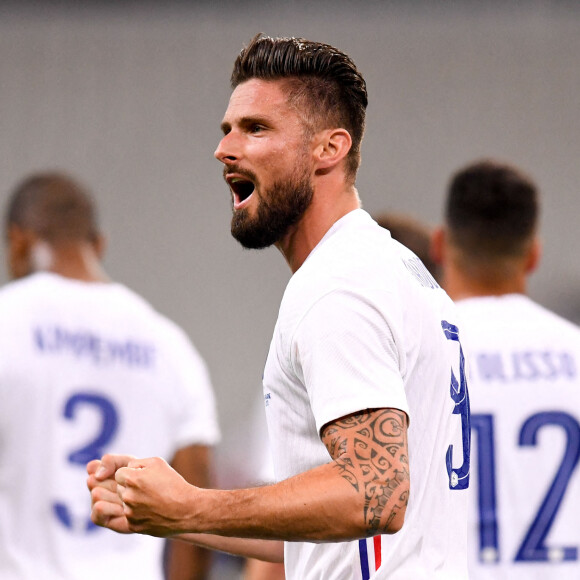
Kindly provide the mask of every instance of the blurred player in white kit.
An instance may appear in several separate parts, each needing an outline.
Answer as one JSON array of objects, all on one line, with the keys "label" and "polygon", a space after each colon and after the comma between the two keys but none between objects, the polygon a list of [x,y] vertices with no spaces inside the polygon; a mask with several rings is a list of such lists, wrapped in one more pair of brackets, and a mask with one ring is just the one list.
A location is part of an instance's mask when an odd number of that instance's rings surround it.
[{"label": "blurred player in white kit", "polygon": [[[213,391],[205,365],[184,332],[129,289],[108,279],[101,265],[104,244],[98,228],[94,203],[82,185],[65,174],[48,172],[30,176],[17,187],[8,203],[5,226],[9,272],[13,280],[0,290],[0,579],[4,580],[90,580],[117,579],[162,580],[163,540],[138,535],[121,536],[95,526],[90,519],[90,503],[86,497],[85,463],[107,451],[133,450],[140,455],[157,454],[166,458],[191,482],[206,488],[210,483],[211,448],[219,439]],[[207,553],[173,541],[167,563],[169,580],[206,578],[210,564]]]},{"label": "blurred player in white kit", "polygon": [[517,167],[493,160],[481,160],[464,167],[453,176],[449,186],[445,212],[445,225],[434,234],[433,255],[443,266],[443,286],[458,305],[462,323],[462,341],[471,363],[470,382],[473,439],[472,486],[469,526],[470,547],[469,552],[470,578],[474,580],[571,580],[580,578],[580,468],[580,328],[544,308],[526,296],[529,276],[537,266],[540,254],[538,235],[539,197],[535,183]]}]

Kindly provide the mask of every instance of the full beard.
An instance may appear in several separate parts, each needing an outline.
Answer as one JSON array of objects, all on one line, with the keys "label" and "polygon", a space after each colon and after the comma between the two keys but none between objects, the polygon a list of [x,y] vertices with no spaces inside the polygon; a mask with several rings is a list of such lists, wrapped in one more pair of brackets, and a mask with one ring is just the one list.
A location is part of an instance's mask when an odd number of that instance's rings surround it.
[{"label": "full beard", "polygon": [[275,182],[271,187],[261,195],[256,188],[254,194],[260,197],[256,216],[252,218],[246,208],[234,213],[231,224],[231,232],[234,238],[244,247],[250,249],[260,249],[268,247],[275,243],[283,237],[293,225],[297,223],[310,205],[313,197],[313,189],[309,175],[305,174],[285,181]]}]

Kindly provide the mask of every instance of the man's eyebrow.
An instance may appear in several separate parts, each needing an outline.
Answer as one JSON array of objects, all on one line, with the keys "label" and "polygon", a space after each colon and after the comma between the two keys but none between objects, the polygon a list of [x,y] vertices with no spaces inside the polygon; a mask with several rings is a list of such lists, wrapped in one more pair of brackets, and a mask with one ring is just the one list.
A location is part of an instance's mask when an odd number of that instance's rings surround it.
[{"label": "man's eyebrow", "polygon": [[[258,124],[269,126],[273,123],[272,117],[265,115],[254,115],[252,116],[247,116],[236,120],[234,124],[237,125],[243,129],[250,127],[253,125]],[[232,130],[232,124],[228,121],[223,121],[220,125],[222,132],[226,133]]]},{"label": "man's eyebrow", "polygon": [[268,125],[272,123],[272,118],[267,115],[255,115],[251,116],[244,117],[240,119],[239,124],[244,127],[249,126],[255,124],[263,124]]}]

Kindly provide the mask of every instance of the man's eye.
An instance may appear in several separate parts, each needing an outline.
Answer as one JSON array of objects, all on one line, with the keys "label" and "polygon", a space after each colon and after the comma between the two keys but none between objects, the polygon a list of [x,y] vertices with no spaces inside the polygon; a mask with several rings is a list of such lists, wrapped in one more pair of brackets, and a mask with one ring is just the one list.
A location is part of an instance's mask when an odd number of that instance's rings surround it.
[{"label": "man's eye", "polygon": [[251,130],[250,128],[251,133],[258,133],[263,131],[264,129],[265,128],[261,125],[252,125]]}]

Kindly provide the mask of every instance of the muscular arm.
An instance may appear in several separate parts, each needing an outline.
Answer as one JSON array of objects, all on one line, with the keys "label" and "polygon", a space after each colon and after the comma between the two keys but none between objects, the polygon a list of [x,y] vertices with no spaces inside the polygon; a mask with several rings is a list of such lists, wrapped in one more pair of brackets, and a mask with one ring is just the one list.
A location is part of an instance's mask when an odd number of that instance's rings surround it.
[{"label": "muscular arm", "polygon": [[367,535],[372,535],[396,532],[402,527],[409,495],[409,472],[407,438],[407,419],[405,413],[391,409],[381,409],[374,411],[368,411],[345,417],[327,425],[322,430],[322,439],[334,461],[332,465],[335,471],[354,488],[359,497],[364,495],[363,512]]},{"label": "muscular arm", "polygon": [[[165,536],[193,532],[214,534],[231,537],[312,541],[336,541],[397,532],[403,524],[409,489],[406,415],[401,411],[390,409],[377,409],[360,412],[330,423],[322,429],[322,438],[333,461],[274,485],[252,489],[230,490],[205,490],[190,486],[159,459],[133,460],[127,468],[118,469],[116,477],[129,531]],[[99,512],[98,501],[94,503],[93,514],[94,521],[108,525]]]}]

